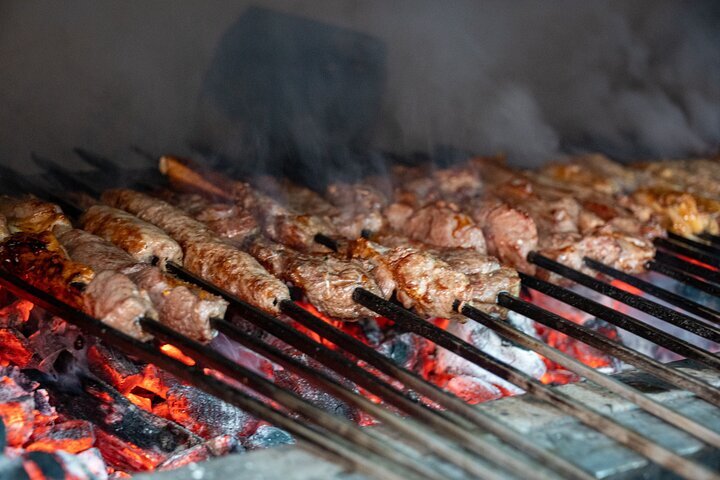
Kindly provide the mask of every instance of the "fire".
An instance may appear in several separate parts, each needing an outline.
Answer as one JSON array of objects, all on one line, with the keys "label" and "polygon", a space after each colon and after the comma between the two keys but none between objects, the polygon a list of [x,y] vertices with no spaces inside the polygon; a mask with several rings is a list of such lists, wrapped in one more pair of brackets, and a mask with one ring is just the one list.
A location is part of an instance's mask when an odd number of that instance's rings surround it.
[{"label": "fire", "polygon": [[610,282],[610,284],[628,293],[639,296],[643,296],[643,292],[637,288],[620,280],[615,279]]},{"label": "fire", "polygon": [[195,365],[195,360],[190,357],[186,355],[178,348],[170,344],[163,344],[160,348],[161,351],[167,355],[189,366]]}]

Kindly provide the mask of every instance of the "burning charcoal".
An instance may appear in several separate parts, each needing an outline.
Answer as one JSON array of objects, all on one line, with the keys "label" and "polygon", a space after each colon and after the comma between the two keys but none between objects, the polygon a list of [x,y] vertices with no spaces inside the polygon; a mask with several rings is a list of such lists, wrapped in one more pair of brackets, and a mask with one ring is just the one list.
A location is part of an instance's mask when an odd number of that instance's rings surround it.
[{"label": "burning charcoal", "polygon": [[420,357],[419,354],[422,348],[423,339],[418,336],[411,333],[401,333],[392,335],[376,348],[381,353],[392,360],[396,364],[411,370],[416,366]]},{"label": "burning charcoal", "polygon": [[29,337],[33,351],[41,358],[45,358],[65,349],[73,351],[78,338],[84,335],[75,327],[58,318],[54,317],[49,321],[41,321],[39,325],[38,330]]},{"label": "burning charcoal", "polygon": [[33,353],[30,343],[21,333],[13,328],[0,328],[0,345],[2,345],[2,349],[0,349],[0,362],[24,367],[28,365],[32,359]]},{"label": "burning charcoal", "polygon": [[[162,462],[177,451],[199,443],[200,439],[179,425],[146,412],[134,405],[116,390],[109,385],[69,365],[56,367],[57,373],[51,376],[38,371],[29,372],[49,393],[51,401],[61,414],[74,418],[88,420],[95,425],[96,444],[101,450],[106,458],[110,458],[122,468],[151,468]],[[58,359],[70,364],[72,355],[58,355]],[[122,458],[126,455],[133,458]]]},{"label": "burning charcoal", "polygon": [[92,480],[107,480],[108,476],[107,467],[99,449],[97,448],[91,448],[74,456],[61,451],[55,452],[63,463],[64,468],[71,478],[92,478]]},{"label": "burning charcoal", "polygon": [[25,300],[15,300],[14,302],[0,309],[0,327],[7,328],[13,328],[20,329],[28,319],[33,308],[33,304]]},{"label": "burning charcoal", "polygon": [[470,404],[475,404],[500,398],[504,395],[498,387],[479,378],[465,375],[458,375],[453,377],[445,384],[444,388]]},{"label": "burning charcoal", "polygon": [[31,478],[46,478],[50,479],[67,477],[66,473],[59,459],[55,455],[44,452],[28,452],[23,454],[23,463],[27,472],[31,473]]},{"label": "burning charcoal", "polygon": [[36,428],[31,438],[31,442],[25,449],[29,451],[36,451],[53,452],[57,450],[62,450],[71,453],[79,453],[92,447],[95,442],[95,437],[92,425],[88,422],[83,420],[71,420],[55,425]]},{"label": "burning charcoal", "polygon": [[225,435],[208,440],[205,444],[195,446],[176,454],[158,466],[158,470],[171,470],[188,464],[193,462],[198,463],[207,460],[212,457],[221,456],[231,453],[236,453],[244,450],[236,438],[228,435]]},{"label": "burning charcoal", "polygon": [[[536,378],[541,378],[546,371],[546,367],[541,357],[537,354],[502,339],[496,334],[480,324],[473,322],[449,322],[448,331],[454,334],[488,354],[511,365],[520,370]],[[439,377],[446,377],[460,376],[473,377],[498,387],[502,390],[514,393],[521,392],[518,388],[481,368],[442,348],[438,348],[436,354],[437,361],[435,374]]]},{"label": "burning charcoal", "polygon": [[88,366],[91,372],[120,391],[126,393],[143,380],[142,371],[124,355],[116,350],[105,346],[101,344],[96,344],[88,348],[87,355]]},{"label": "burning charcoal", "polygon": [[139,447],[132,442],[123,440],[116,436],[108,434],[101,430],[96,431],[97,441],[97,445],[107,463],[116,468],[131,471],[143,471],[150,470],[155,468],[168,458],[167,456],[156,451]]},{"label": "burning charcoal", "polygon": [[169,389],[167,400],[171,417],[177,422],[185,426],[195,433],[205,438],[209,438],[225,434],[241,436],[246,435],[257,427],[258,420],[245,412],[210,395],[200,390],[189,386],[179,385]]},{"label": "burning charcoal", "polygon": [[5,377],[0,380],[0,416],[5,426],[5,432],[7,444],[13,447],[20,447],[29,439],[32,433],[34,412],[35,405],[32,393],[26,391],[19,386],[9,377]]},{"label": "burning charcoal", "polygon": [[290,445],[295,444],[295,440],[290,434],[283,430],[273,426],[267,425],[261,425],[254,434],[245,439],[244,445],[247,449],[252,450],[274,447],[282,445]]},{"label": "burning charcoal", "polygon": [[353,421],[357,421],[358,413],[356,409],[337,399],[328,393],[312,384],[304,378],[294,374],[286,370],[277,370],[275,373],[275,383],[278,385],[295,393],[317,407],[322,409],[329,413],[343,417]]}]

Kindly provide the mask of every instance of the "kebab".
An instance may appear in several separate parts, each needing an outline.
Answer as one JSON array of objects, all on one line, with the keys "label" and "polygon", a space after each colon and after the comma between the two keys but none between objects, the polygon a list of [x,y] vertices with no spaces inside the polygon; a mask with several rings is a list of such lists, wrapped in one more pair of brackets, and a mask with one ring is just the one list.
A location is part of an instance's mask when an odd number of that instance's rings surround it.
[{"label": "kebab", "polygon": [[[3,197],[0,206],[7,219],[9,230],[15,232],[0,243],[0,262],[5,269],[35,286],[76,308],[100,319],[107,324],[141,340],[146,340],[151,337],[142,331],[139,322],[141,318],[157,319],[158,315],[146,292],[142,291],[125,275],[111,271],[95,272],[87,266],[71,260],[52,232],[41,228],[52,228],[58,233],[70,229],[69,222],[57,206],[44,204],[36,198],[18,199]],[[18,231],[19,226],[26,226],[30,231]],[[31,209],[31,205],[41,206],[36,210]]]},{"label": "kebab", "polygon": [[245,301],[271,313],[279,313],[279,305],[281,301],[290,298],[288,288],[279,280],[271,275],[250,255],[241,251],[221,238],[206,226],[179,209],[162,200],[137,192],[125,189],[104,191],[101,199],[105,204],[128,212],[160,228],[178,242],[184,253],[183,266],[196,275],[210,282],[221,286]]},{"label": "kebab", "polygon": [[[471,249],[427,249],[425,245],[417,243],[417,247],[404,248],[409,241],[400,237],[384,238],[397,244],[387,249],[375,243],[359,241],[342,244],[342,252],[348,258],[342,259],[329,254],[303,254],[259,236],[255,236],[244,242],[244,248],[273,274],[302,288],[312,304],[322,312],[339,319],[355,318],[371,313],[353,301],[352,292],[357,288],[363,288],[387,300],[396,291],[399,300],[408,308],[415,308],[428,316],[453,316],[454,300],[471,303],[486,310],[502,312],[494,302],[500,290],[517,294],[519,290],[519,278],[514,270],[501,268],[496,260]],[[223,207],[195,196],[166,194],[165,198],[172,197],[176,202],[194,210],[196,218],[207,217],[207,211],[222,211]],[[229,236],[224,228],[231,217],[225,217],[226,223],[215,224],[214,231],[222,236]],[[239,213],[236,205],[225,205],[224,210]],[[236,235],[233,240],[243,242]]]}]

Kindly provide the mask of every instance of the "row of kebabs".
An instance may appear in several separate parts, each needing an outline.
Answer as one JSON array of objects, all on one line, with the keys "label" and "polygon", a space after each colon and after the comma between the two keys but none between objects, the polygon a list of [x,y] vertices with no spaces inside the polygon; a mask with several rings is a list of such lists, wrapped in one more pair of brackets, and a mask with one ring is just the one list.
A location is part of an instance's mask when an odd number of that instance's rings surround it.
[{"label": "row of kebabs", "polygon": [[[78,223],[83,230],[75,229],[57,206],[31,198],[2,198],[0,205],[7,237],[0,247],[2,266],[58,297],[138,338],[146,338],[136,322],[142,317],[156,318],[185,334],[204,342],[212,338],[210,318],[224,316],[226,302],[164,272],[165,262],[172,261],[267,312],[279,313],[279,302],[290,298],[286,282],[301,288],[314,307],[334,318],[352,320],[373,314],[352,301],[352,292],[359,286],[387,299],[394,295],[406,306],[428,316],[452,317],[455,302],[467,302],[490,311],[499,311],[494,301],[500,291],[518,294],[519,280],[515,269],[534,273],[525,256],[534,249],[575,268],[581,268],[584,255],[628,271],[638,272],[653,255],[652,237],[664,234],[657,218],[665,220],[670,214],[626,192],[626,169],[600,158],[571,174],[573,166],[550,167],[534,177],[509,169],[495,159],[476,159],[456,168],[437,170],[397,168],[389,178],[330,186],[324,196],[296,185],[267,178],[256,178],[253,185],[206,172],[173,157],[162,157],[160,167],[177,189],[146,194],[129,190],[110,190],[99,199],[83,198],[86,209]],[[314,240],[318,233],[339,240],[336,253]],[[618,187],[608,191],[607,181]]]}]

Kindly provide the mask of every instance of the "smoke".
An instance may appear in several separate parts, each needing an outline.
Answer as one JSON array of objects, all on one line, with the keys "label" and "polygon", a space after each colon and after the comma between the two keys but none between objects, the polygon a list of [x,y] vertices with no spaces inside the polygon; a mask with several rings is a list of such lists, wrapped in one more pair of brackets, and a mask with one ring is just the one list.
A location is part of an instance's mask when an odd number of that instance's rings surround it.
[{"label": "smoke", "polygon": [[[272,0],[262,6],[366,34],[383,41],[386,51],[382,98],[368,138],[373,147],[397,152],[430,151],[441,144],[481,153],[506,152],[514,163],[535,164],[568,152],[598,149],[620,159],[700,155],[718,152],[720,139],[720,6],[711,0],[694,2],[637,0],[621,2],[450,1],[411,0],[354,2],[348,1]],[[205,76],[224,34],[252,3],[248,2],[75,2],[61,6],[51,2],[6,1],[0,10],[0,160],[26,170],[29,151],[67,159],[70,147],[85,145],[132,164],[127,147],[136,143],[151,151],[191,152],[186,145],[200,133],[212,148],[244,158],[234,131],[215,119],[206,121],[198,110]],[[312,130],[315,143],[322,149],[323,130]],[[335,124],[352,125],[341,117]]]}]

